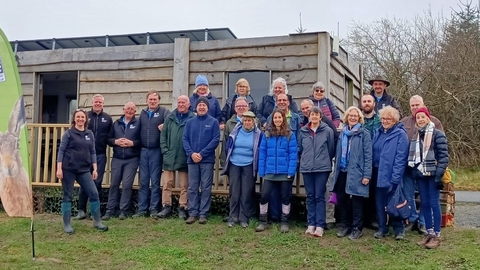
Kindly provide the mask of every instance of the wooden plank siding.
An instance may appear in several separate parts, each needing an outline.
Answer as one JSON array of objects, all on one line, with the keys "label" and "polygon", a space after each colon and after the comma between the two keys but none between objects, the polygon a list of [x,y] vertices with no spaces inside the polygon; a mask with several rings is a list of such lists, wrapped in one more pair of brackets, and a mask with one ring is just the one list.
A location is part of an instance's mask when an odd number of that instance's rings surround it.
[{"label": "wooden plank siding", "polygon": [[[280,76],[286,79],[289,92],[293,97],[297,105],[311,94],[311,86],[320,80],[327,88],[327,95],[338,108],[342,116],[347,106],[345,102],[347,95],[357,101],[362,95],[362,69],[342,47],[337,57],[331,56],[332,44],[329,32],[316,33],[297,34],[286,36],[190,42],[189,38],[177,38],[174,43],[101,48],[67,49],[22,52],[18,52],[19,68],[26,104],[30,141],[33,184],[39,186],[61,186],[54,176],[54,165],[58,141],[68,125],[39,124],[31,123],[39,105],[34,103],[37,76],[42,73],[71,71],[78,72],[78,108],[90,109],[93,95],[99,93],[105,97],[104,109],[115,120],[123,114],[122,107],[128,100],[137,104],[137,115],[146,105],[146,94],[153,89],[161,95],[160,105],[173,109],[176,104],[176,97],[182,94],[192,95],[196,77],[201,73],[208,78],[210,91],[217,97],[223,107],[227,87],[226,82],[228,72],[251,71],[263,71],[270,72],[273,80]],[[219,174],[219,160],[215,166],[213,192],[217,194],[228,194],[228,185]],[[111,150],[109,150],[104,186],[109,188]],[[294,194],[298,196],[304,196],[301,178],[296,178]],[[352,79],[353,93],[346,91],[347,78]],[[134,185],[138,188],[138,178]]]}]

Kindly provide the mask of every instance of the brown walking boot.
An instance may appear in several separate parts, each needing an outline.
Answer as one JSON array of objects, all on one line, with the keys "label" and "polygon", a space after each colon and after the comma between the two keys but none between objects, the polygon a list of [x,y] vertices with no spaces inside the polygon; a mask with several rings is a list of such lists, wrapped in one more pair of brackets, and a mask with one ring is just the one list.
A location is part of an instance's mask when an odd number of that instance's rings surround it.
[{"label": "brown walking boot", "polygon": [[433,236],[429,242],[425,244],[425,247],[429,249],[434,249],[438,247],[440,245],[441,241],[440,237],[439,237],[435,235],[436,236]]},{"label": "brown walking boot", "polygon": [[191,216],[186,220],[186,224],[192,224],[196,222],[197,218],[193,216]]},{"label": "brown walking boot", "polygon": [[425,246],[433,237],[435,235],[428,234],[426,235],[422,238],[423,239],[419,241],[418,240],[417,245],[421,246]]}]

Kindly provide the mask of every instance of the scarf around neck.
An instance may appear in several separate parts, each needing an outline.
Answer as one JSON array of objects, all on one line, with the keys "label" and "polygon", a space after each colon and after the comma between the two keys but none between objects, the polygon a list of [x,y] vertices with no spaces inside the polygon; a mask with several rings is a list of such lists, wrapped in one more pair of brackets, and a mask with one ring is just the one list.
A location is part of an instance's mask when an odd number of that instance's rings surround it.
[{"label": "scarf around neck", "polygon": [[[419,128],[417,133],[414,136],[411,142],[409,151],[408,166],[413,168],[417,167],[418,170],[425,176],[430,176],[431,173],[426,171],[424,164],[432,143],[433,133],[435,127],[434,123],[430,121],[427,125],[422,128]],[[422,152],[420,152],[420,142],[421,144],[420,133],[424,132]]]},{"label": "scarf around neck", "polygon": [[343,126],[342,130],[341,149],[342,150],[341,155],[340,166],[343,170],[347,168],[349,156],[350,148],[349,138],[357,132],[361,126],[361,125],[362,124],[358,123],[355,125],[350,129],[349,130],[348,124]]}]

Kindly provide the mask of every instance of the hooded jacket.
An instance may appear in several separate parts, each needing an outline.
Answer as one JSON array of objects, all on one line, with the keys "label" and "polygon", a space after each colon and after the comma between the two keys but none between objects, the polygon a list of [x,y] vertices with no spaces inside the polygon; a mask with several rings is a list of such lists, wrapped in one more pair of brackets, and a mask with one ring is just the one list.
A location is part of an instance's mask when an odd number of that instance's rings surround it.
[{"label": "hooded jacket", "polygon": [[[380,100],[378,101],[375,95],[375,91],[373,89],[370,93],[374,98],[376,103],[374,109],[377,114],[378,114],[380,109],[382,109],[387,106],[391,106],[398,110],[400,114],[400,119],[402,116],[402,112],[400,107],[396,100],[392,95],[388,94],[386,90],[384,90],[384,92]],[[359,102],[359,108],[361,108],[361,104]]]},{"label": "hooded jacket", "polygon": [[298,140],[298,144],[300,157],[300,173],[326,172],[332,172],[332,159],[335,153],[334,144],[335,146],[333,131],[326,123],[320,122],[319,126],[314,133],[310,127],[311,123],[308,124],[300,129]]}]

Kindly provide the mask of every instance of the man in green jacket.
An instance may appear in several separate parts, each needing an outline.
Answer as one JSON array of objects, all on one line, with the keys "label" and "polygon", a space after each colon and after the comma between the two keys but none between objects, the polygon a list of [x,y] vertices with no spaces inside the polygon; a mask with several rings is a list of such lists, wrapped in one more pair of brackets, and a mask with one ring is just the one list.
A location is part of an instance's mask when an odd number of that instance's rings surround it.
[{"label": "man in green jacket", "polygon": [[172,209],[172,190],[175,186],[175,172],[178,171],[178,179],[180,187],[179,209],[178,210],[180,219],[187,219],[187,191],[188,187],[187,162],[187,157],[182,142],[182,138],[185,125],[187,121],[195,116],[194,112],[189,111],[190,102],[188,96],[182,95],[177,98],[177,107],[166,119],[164,123],[160,138],[160,145],[163,156],[163,164],[162,168],[164,171],[162,175],[163,184],[162,197],[162,202],[163,208],[161,212],[156,215],[160,218],[165,218],[171,215]]}]

